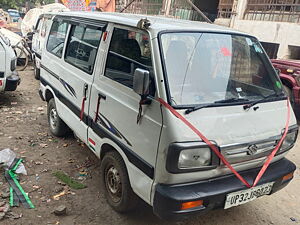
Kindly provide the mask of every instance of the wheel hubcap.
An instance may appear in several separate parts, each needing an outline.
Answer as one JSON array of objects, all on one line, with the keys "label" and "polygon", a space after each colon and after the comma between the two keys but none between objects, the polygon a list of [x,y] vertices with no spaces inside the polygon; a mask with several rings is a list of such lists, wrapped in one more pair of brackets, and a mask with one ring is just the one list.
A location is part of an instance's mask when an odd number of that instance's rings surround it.
[{"label": "wheel hubcap", "polygon": [[109,166],[106,175],[106,185],[109,193],[113,201],[116,202],[120,201],[121,197],[122,190],[122,186],[120,176],[118,170],[113,166]]},{"label": "wheel hubcap", "polygon": [[56,108],[55,110],[54,108],[50,110],[50,118],[49,116],[50,121],[50,125],[52,129],[56,129],[58,116],[57,113]]}]

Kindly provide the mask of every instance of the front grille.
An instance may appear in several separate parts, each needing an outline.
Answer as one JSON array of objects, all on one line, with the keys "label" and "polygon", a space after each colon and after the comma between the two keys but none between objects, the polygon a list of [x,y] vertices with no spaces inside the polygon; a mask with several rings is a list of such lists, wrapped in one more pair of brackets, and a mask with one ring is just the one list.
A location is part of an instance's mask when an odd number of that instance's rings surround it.
[{"label": "front grille", "polygon": [[238,144],[223,146],[221,148],[221,152],[228,162],[232,164],[236,164],[241,163],[260,158],[267,157],[276,146],[279,140],[280,140],[280,136],[276,137],[270,138],[269,139],[257,142],[248,143],[242,144]]}]

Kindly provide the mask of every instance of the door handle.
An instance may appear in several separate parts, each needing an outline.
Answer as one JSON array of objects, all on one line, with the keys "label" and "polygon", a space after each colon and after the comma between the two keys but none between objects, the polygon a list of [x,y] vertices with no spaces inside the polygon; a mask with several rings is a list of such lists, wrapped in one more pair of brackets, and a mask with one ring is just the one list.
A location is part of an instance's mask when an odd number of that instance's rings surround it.
[{"label": "door handle", "polygon": [[100,93],[98,93],[98,101],[100,101],[100,99],[106,100],[106,96],[104,94]]},{"label": "door handle", "polygon": [[83,97],[86,98],[87,94],[88,86],[89,85],[85,83],[84,85],[83,92]]},{"label": "door handle", "polygon": [[80,121],[81,121],[83,120],[84,112],[86,98],[87,96],[88,84],[85,83],[84,85],[83,92],[83,96],[81,106],[80,117]]},{"label": "door handle", "polygon": [[98,98],[97,102],[96,111],[94,122],[96,123],[98,118],[100,103],[101,99],[106,100],[106,96],[104,94],[100,93],[98,93]]}]

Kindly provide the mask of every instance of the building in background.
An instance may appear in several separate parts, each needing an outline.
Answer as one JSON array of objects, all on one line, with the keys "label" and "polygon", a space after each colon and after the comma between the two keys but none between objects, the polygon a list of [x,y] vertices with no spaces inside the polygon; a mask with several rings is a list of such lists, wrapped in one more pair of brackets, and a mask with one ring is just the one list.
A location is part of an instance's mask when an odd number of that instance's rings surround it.
[{"label": "building in background", "polygon": [[300,59],[300,0],[220,0],[218,8],[218,17],[215,22],[215,23],[233,28],[245,32],[249,33],[259,38],[268,54],[270,58],[293,59]]},{"label": "building in background", "polygon": [[66,7],[72,11],[96,11],[96,1],[98,0],[57,0],[57,2],[64,4]]},{"label": "building in background", "polygon": [[[210,20],[217,24],[233,28],[253,35],[259,38],[268,54],[270,58],[295,59],[300,59],[300,0],[191,0]],[[203,18],[192,7],[187,0],[136,0],[123,12],[156,15],[163,15],[183,19],[203,21]],[[125,8],[132,0],[116,0],[117,6],[117,12]]]}]

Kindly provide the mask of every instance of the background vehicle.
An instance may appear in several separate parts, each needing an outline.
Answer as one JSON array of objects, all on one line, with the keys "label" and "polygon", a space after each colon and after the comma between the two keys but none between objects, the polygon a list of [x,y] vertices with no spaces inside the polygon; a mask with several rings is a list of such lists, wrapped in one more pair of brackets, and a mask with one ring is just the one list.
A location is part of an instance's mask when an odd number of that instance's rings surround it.
[{"label": "background vehicle", "polygon": [[40,15],[35,26],[32,39],[32,52],[35,66],[34,67],[34,75],[36,79],[39,79],[40,75],[40,64],[42,52],[45,40],[46,35],[46,31],[47,31],[51,23],[51,20],[53,16],[53,14],[43,14],[41,15]]},{"label": "background vehicle", "polygon": [[[0,33],[10,40],[10,43],[13,48],[14,48],[16,56],[17,56],[17,70],[24,70],[28,64],[32,59],[31,49],[30,48],[29,44],[31,44],[31,40],[26,36],[27,37],[23,37],[9,30],[4,28],[0,28]],[[30,33],[26,34],[29,35]]]},{"label": "background vehicle", "polygon": [[280,78],[284,86],[285,90],[289,97],[295,113],[297,117],[297,119],[300,119],[300,60],[291,60],[271,59],[272,63],[275,68],[280,70]]},{"label": "background vehicle", "polygon": [[20,82],[20,79],[16,70],[16,67],[17,59],[15,55],[14,51],[10,44],[9,40],[6,38],[0,33],[0,92],[5,91],[15,91]]},{"label": "background vehicle", "polygon": [[8,9],[7,11],[11,17],[13,23],[14,22],[18,22],[21,17],[19,11],[14,9]]}]

